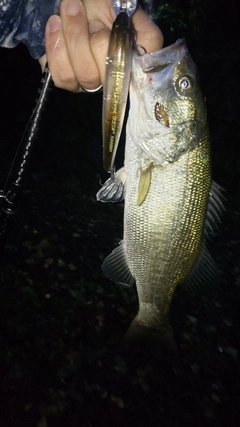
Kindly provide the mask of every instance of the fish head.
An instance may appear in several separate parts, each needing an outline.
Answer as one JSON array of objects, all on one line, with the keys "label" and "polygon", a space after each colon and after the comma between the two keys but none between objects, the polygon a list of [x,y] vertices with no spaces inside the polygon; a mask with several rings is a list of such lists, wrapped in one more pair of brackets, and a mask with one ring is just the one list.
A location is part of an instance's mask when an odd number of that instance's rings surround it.
[{"label": "fish head", "polygon": [[[189,53],[183,38],[172,45],[153,53],[140,55],[135,53],[133,59],[132,76],[130,90],[130,103],[129,126],[128,131],[135,144],[141,149],[148,159],[152,160],[156,163],[164,166],[177,160],[181,154],[196,147],[201,139],[201,134],[206,131],[206,108],[204,99],[201,92],[197,69]],[[136,138],[135,135],[141,135],[141,138]]]}]

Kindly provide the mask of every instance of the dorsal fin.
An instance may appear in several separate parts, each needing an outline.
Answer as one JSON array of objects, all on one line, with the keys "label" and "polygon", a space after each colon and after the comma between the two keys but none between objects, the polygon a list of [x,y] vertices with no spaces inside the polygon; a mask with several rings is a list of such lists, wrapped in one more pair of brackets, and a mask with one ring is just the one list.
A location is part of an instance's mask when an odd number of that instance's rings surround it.
[{"label": "dorsal fin", "polygon": [[213,283],[217,280],[219,276],[219,272],[217,267],[209,252],[204,243],[211,233],[212,235],[214,231],[218,226],[221,221],[220,217],[225,209],[223,203],[224,200],[226,200],[222,193],[223,193],[224,189],[217,184],[216,182],[212,181],[212,183],[209,194],[209,198],[206,215],[203,237],[203,243],[202,248],[198,257],[189,275],[185,281],[184,281],[183,285],[189,287],[193,286],[206,285]]},{"label": "dorsal fin", "polygon": [[183,286],[188,288],[192,287],[205,286],[213,283],[218,279],[219,273],[217,267],[208,250],[204,244],[203,244],[202,248],[198,257],[189,275],[185,281],[184,280]]},{"label": "dorsal fin", "polygon": [[204,238],[208,238],[210,233],[211,235],[217,227],[221,220],[220,218],[223,213],[225,209],[223,205],[223,201],[226,200],[222,193],[223,193],[224,189],[217,184],[216,182],[212,181],[212,183],[209,194],[209,199],[207,209],[205,224],[204,233]]}]

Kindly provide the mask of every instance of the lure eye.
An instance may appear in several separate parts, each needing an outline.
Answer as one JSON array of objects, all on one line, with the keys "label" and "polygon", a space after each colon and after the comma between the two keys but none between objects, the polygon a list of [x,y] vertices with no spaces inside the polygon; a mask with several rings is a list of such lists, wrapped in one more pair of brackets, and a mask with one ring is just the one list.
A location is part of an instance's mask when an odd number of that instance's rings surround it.
[{"label": "lure eye", "polygon": [[187,77],[186,76],[182,77],[179,81],[179,86],[182,91],[186,91],[190,89],[191,89],[192,86],[191,83],[190,79]]}]

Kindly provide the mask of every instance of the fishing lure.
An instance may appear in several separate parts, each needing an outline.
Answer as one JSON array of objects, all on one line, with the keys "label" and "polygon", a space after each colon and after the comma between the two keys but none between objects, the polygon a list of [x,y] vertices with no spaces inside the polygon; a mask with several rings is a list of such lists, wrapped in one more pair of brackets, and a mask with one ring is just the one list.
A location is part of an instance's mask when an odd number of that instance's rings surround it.
[{"label": "fishing lure", "polygon": [[130,81],[132,59],[133,31],[130,18],[135,11],[137,6],[137,0],[128,0],[126,1],[116,0],[113,2],[115,12],[117,15],[111,31],[107,56],[106,61],[106,74],[103,92],[103,111],[102,115],[103,129],[103,165],[105,170],[113,175],[114,169],[114,163],[123,124],[127,101]]}]

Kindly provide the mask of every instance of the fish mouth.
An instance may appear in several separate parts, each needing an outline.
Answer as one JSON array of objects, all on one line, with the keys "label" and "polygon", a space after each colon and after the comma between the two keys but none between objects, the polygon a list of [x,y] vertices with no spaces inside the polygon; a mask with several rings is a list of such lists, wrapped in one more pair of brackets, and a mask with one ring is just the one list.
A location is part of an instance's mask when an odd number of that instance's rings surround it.
[{"label": "fish mouth", "polygon": [[157,51],[150,53],[145,53],[142,55],[138,53],[135,57],[141,68],[144,73],[151,73],[158,72],[165,69],[170,65],[181,61],[184,56],[189,53],[186,43],[184,38],[178,40],[173,44]]}]

